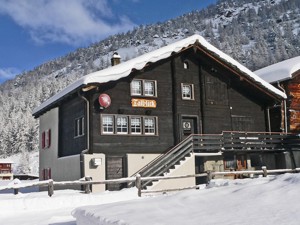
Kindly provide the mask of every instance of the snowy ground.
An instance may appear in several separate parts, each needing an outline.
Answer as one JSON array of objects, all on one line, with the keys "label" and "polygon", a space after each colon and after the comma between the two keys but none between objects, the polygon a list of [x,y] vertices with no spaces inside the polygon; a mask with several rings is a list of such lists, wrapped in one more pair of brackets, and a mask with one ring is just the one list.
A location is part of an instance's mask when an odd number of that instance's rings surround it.
[{"label": "snowy ground", "polygon": [[41,225],[45,224],[60,225],[75,225],[77,220],[78,225],[104,224],[127,225],[142,225],[197,224],[218,224],[227,225],[241,224],[250,225],[254,224],[275,225],[300,225],[300,174],[284,174],[276,177],[272,176],[264,178],[237,180],[213,180],[210,187],[197,190],[191,190],[154,196],[144,196],[138,199],[136,188],[128,189],[117,192],[106,192],[98,194],[84,194],[77,191],[68,190],[64,191],[55,191],[52,197],[48,197],[46,192],[20,194],[15,196],[11,194],[0,194],[0,223],[8,225]]}]

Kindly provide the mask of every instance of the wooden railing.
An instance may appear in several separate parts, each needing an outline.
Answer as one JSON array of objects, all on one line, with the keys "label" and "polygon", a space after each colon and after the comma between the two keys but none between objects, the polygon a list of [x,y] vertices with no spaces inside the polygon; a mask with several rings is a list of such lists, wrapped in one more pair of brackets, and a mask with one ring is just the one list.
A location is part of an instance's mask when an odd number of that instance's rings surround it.
[{"label": "wooden railing", "polygon": [[193,137],[193,148],[194,152],[213,151],[263,151],[289,151],[300,150],[300,139],[299,135],[293,134],[280,133],[262,132],[239,132],[227,131],[220,134],[212,134],[208,135],[194,134]]},{"label": "wooden railing", "polygon": [[262,175],[265,177],[271,174],[294,173],[300,172],[300,168],[290,169],[285,169],[269,170],[268,171],[266,167],[262,167],[262,170],[254,170],[252,171],[248,170],[238,171],[218,172],[208,171],[204,173],[198,174],[185,175],[177,176],[168,176],[142,177],[139,173],[134,177],[124,178],[111,180],[95,181],[91,181],[88,176],[84,179],[73,181],[59,181],[59,182],[51,180],[40,181],[31,183],[24,184],[20,183],[0,187],[0,191],[5,190],[14,190],[14,194],[19,194],[19,189],[33,187],[47,187],[49,198],[54,194],[55,187],[59,187],[68,186],[67,189],[71,186],[75,186],[82,185],[85,187],[84,189],[87,194],[91,193],[91,185],[102,184],[114,184],[127,183],[134,182],[138,192],[138,196],[141,197],[142,193],[147,193],[164,192],[185,190],[186,189],[199,188],[199,184],[191,187],[169,189],[159,190],[143,190],[142,182],[149,182],[157,180],[165,180],[178,179],[202,177],[207,177],[207,183],[208,185],[215,175],[236,175],[251,174]]},{"label": "wooden railing", "polygon": [[[226,131],[221,134],[192,134],[180,143],[166,153],[161,155],[148,164],[134,175],[135,176],[138,172],[142,176],[159,176],[165,173],[185,157],[191,153],[214,152],[225,152],[234,151],[239,152],[243,151],[247,152],[278,151],[300,151],[300,139],[299,135],[282,133],[260,132],[248,132]],[[142,182],[142,187],[144,188],[152,182],[150,181]]]}]

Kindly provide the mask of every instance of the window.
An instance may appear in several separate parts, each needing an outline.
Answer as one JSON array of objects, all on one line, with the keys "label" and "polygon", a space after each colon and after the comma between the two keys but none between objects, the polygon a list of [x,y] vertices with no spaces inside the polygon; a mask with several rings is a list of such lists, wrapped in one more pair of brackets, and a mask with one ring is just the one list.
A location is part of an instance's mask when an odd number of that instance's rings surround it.
[{"label": "window", "polygon": [[45,132],[46,131],[42,132],[42,149],[44,149],[46,145],[45,142],[45,138],[46,136]]},{"label": "window", "polygon": [[225,155],[224,158],[224,169],[230,169],[230,170],[232,169],[236,169],[236,160],[234,156],[235,155]]},{"label": "window", "polygon": [[102,125],[103,133],[107,134],[111,134],[114,133],[114,117],[110,115],[104,115],[102,118]]},{"label": "window", "polygon": [[155,119],[153,118],[144,118],[144,134],[147,135],[155,135],[155,129],[156,131],[155,123]]},{"label": "window", "polygon": [[142,95],[142,81],[140,80],[133,80],[131,83],[131,95],[135,96],[139,96]]},{"label": "window", "polygon": [[50,148],[51,144],[51,129],[46,130],[48,131],[43,131],[42,134],[42,149],[49,148]]},{"label": "window", "polygon": [[189,64],[186,60],[183,64],[184,69],[189,69]]},{"label": "window", "polygon": [[105,135],[107,134],[116,135],[128,134],[129,135],[157,135],[157,117],[141,116],[119,115],[102,115],[101,117],[102,125],[101,129],[101,133]]},{"label": "window", "polygon": [[49,148],[50,148],[51,144],[51,129],[48,129],[46,132],[46,138],[45,142],[46,146],[44,147]]},{"label": "window", "polygon": [[117,133],[120,134],[127,134],[128,132],[128,118],[125,116],[121,116],[123,117],[117,117],[117,124],[116,122],[117,129]]},{"label": "window", "polygon": [[46,180],[51,179],[51,168],[46,168],[42,170],[42,174],[43,180]]},{"label": "window", "polygon": [[75,119],[75,124],[74,128],[75,134],[74,132],[74,137],[79,137],[84,135],[84,117],[80,117],[80,118]]},{"label": "window", "polygon": [[135,117],[131,118],[131,134],[141,134],[141,118],[139,117]]},{"label": "window", "polygon": [[131,96],[148,96],[146,97],[152,96],[156,97],[157,95],[157,87],[156,81],[152,80],[133,80],[131,83]]},{"label": "window", "polygon": [[153,81],[144,81],[144,95],[147,96],[155,96],[155,82]]},{"label": "window", "polygon": [[185,100],[194,100],[194,88],[193,84],[182,84],[181,87],[182,91],[181,89],[182,93],[182,99]]}]

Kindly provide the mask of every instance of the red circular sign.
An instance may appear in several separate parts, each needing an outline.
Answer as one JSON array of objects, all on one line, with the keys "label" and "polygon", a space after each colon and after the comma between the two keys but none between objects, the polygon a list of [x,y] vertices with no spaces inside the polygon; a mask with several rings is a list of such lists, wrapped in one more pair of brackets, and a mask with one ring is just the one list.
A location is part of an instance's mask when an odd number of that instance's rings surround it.
[{"label": "red circular sign", "polygon": [[100,106],[104,108],[108,108],[111,104],[111,99],[109,95],[105,94],[100,94],[98,99]]}]

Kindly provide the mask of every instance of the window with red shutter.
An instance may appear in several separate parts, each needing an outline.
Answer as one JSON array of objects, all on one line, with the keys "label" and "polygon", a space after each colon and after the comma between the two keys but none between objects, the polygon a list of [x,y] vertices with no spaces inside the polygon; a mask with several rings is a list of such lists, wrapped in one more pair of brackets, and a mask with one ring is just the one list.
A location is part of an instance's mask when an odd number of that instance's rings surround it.
[{"label": "window with red shutter", "polygon": [[45,136],[46,136],[44,131],[43,133],[42,131],[42,149],[46,148],[45,147]]},{"label": "window with red shutter", "polygon": [[46,146],[48,148],[50,148],[51,144],[51,130],[50,128],[47,132],[46,139],[47,137]]}]

